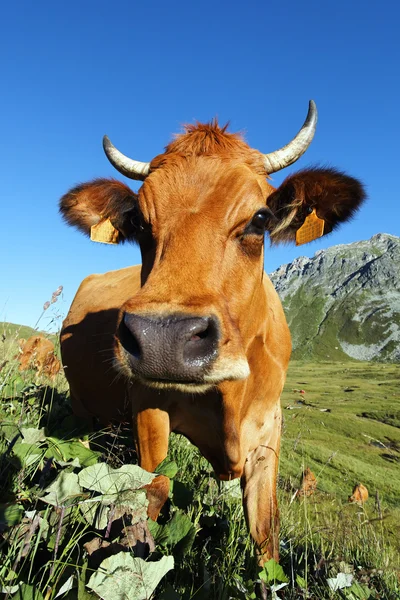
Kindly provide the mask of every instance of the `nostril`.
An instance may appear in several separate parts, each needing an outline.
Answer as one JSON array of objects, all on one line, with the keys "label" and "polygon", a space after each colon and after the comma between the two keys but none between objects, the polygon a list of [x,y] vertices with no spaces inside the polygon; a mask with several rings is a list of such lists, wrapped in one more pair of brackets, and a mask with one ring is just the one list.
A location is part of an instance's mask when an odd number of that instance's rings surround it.
[{"label": "nostril", "polygon": [[191,336],[190,341],[194,341],[195,342],[204,339],[208,336],[210,332],[210,328],[208,327],[202,331],[198,332],[195,334]]},{"label": "nostril", "polygon": [[201,363],[204,366],[215,358],[218,347],[219,332],[217,320],[213,317],[203,318],[191,319],[190,326],[191,332],[187,331],[188,335],[187,340],[183,346],[183,360],[186,365],[195,364],[197,365]]},{"label": "nostril", "polygon": [[131,329],[127,326],[126,322],[126,315],[121,322],[119,328],[118,334],[119,340],[124,349],[130,354],[134,357],[138,359],[141,357],[141,351],[139,343],[136,337]]}]

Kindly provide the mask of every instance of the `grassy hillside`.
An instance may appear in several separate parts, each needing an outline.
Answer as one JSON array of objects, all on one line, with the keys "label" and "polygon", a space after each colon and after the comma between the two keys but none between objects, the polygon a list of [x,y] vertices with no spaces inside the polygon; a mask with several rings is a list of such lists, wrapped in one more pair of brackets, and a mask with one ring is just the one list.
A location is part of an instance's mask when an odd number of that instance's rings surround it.
[{"label": "grassy hillside", "polygon": [[[163,600],[253,599],[260,576],[270,585],[285,585],[278,596],[286,600],[335,598],[396,600],[400,597],[400,365],[381,365],[365,363],[308,363],[295,361],[291,364],[282,400],[284,418],[279,489],[281,516],[281,571],[273,565],[259,574],[243,516],[238,482],[217,483],[209,465],[184,437],[171,435],[169,462],[161,470],[174,480],[169,502],[156,524],[148,520],[146,538],[153,536],[157,547],[140,567],[159,566],[163,557],[174,556],[175,566],[163,577],[154,597]],[[79,477],[89,469],[117,468],[135,461],[129,427],[103,431],[87,431],[87,425],[72,417],[64,378],[60,375],[54,387],[47,388],[27,373],[21,376],[11,369],[0,372],[0,388],[3,392],[0,414],[0,587],[13,599],[51,600],[64,588],[67,600],[88,600],[99,597],[92,591],[101,561],[113,586],[101,596],[108,600],[150,598],[132,593],[120,596],[116,591],[122,571],[111,561],[122,555],[128,560],[138,552],[131,545],[136,526],[133,517],[143,513],[142,504],[123,512],[117,498],[112,502],[99,493],[98,482],[78,485]],[[293,499],[303,467],[310,466],[318,480],[317,490],[311,498]],[[347,498],[358,481],[368,486],[370,497],[364,508],[347,504]],[[130,591],[136,576],[131,563],[124,567]],[[334,582],[349,576],[349,586],[333,592]],[[14,395],[3,390],[15,389],[8,384],[14,376],[22,379]],[[148,545],[143,544],[138,556],[148,556]],[[133,495],[125,504],[135,502]]]},{"label": "grassy hillside", "polygon": [[349,357],[345,354],[337,340],[337,322],[331,322],[331,318],[326,319],[326,300],[319,290],[311,290],[303,285],[298,288],[295,293],[285,298],[283,305],[291,333],[293,346],[293,358],[302,360],[335,360],[348,361]]},{"label": "grassy hillside", "polygon": [[[398,341],[390,339],[389,334],[393,327],[400,327],[400,313],[387,310],[385,306],[387,297],[384,289],[373,297],[366,293],[360,293],[339,299],[327,310],[328,297],[318,287],[312,288],[302,285],[295,292],[284,299],[283,304],[293,340],[293,358],[300,360],[348,361],[352,359],[344,352],[343,348],[353,348],[361,347],[365,353],[367,347],[373,350],[379,349],[379,362],[391,359],[391,355],[398,346]],[[356,315],[361,306],[368,310],[369,316],[361,321]],[[388,340],[386,344],[380,344],[387,336]]]},{"label": "grassy hillside", "polygon": [[[360,481],[365,484],[373,495],[378,492],[380,497],[388,506],[400,508],[400,365],[353,362],[345,363],[308,363],[292,361],[282,400],[284,411],[284,425],[281,461],[281,477],[296,477],[303,463],[309,465],[319,479],[318,488],[324,492],[334,494],[344,502],[347,498],[353,485]],[[304,390],[304,394],[294,390]]]}]

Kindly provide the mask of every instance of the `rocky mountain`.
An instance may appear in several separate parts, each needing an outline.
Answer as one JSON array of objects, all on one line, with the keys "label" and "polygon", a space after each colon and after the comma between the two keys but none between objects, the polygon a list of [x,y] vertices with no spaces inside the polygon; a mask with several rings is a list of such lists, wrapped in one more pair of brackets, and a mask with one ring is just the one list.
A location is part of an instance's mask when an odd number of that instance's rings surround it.
[{"label": "rocky mountain", "polygon": [[294,358],[346,359],[400,361],[400,237],[384,234],[376,234],[370,240],[336,246],[316,252],[312,258],[301,257],[269,274],[281,298],[292,334]]}]

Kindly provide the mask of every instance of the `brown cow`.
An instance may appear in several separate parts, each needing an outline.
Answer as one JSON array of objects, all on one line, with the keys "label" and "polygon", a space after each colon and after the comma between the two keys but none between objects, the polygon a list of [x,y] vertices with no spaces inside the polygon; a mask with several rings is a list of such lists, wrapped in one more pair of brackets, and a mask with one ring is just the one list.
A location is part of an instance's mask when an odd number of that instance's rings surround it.
[{"label": "brown cow", "polygon": [[360,505],[364,504],[368,499],[369,495],[368,490],[363,484],[359,483],[354,486],[351,497],[350,495],[347,502],[352,503],[356,503]]},{"label": "brown cow", "polygon": [[37,377],[43,374],[54,380],[55,376],[59,373],[61,367],[59,359],[56,357],[54,345],[50,340],[40,335],[33,335],[27,340],[23,339],[19,340],[19,353],[17,357],[19,364],[19,371],[23,371],[33,369],[37,371]]},{"label": "brown cow", "polygon": [[356,180],[334,169],[307,169],[289,176],[276,190],[266,179],[268,174],[288,166],[298,159],[311,143],[317,120],[315,104],[311,102],[305,124],[291,143],[267,156],[251,148],[238,136],[215,123],[191,125],[148,164],[124,157],[105,137],[103,146],[111,163],[126,176],[144,181],[137,194],[123,183],[102,178],[75,187],[62,198],[60,211],[67,222],[87,233],[102,224],[115,233],[107,241],[131,241],[140,244],[143,265],[88,277],[80,286],[64,325],[61,337],[63,359],[75,410],[83,415],[96,415],[104,421],[133,418],[134,434],[141,466],[152,472],[166,456],[170,431],[179,432],[192,441],[209,461],[220,479],[225,480],[241,477],[244,507],[248,525],[259,551],[261,563],[273,556],[278,559],[278,514],[276,486],[281,428],[280,398],[291,351],[290,335],[279,298],[264,271],[264,232],[268,232],[272,243],[296,241],[296,233],[310,215],[325,228],[316,235],[328,234],[339,222],[349,219],[365,197],[362,185]]},{"label": "brown cow", "polygon": [[301,477],[300,486],[296,493],[298,498],[311,496],[317,488],[317,480],[314,474],[309,467],[307,467],[303,472]]}]

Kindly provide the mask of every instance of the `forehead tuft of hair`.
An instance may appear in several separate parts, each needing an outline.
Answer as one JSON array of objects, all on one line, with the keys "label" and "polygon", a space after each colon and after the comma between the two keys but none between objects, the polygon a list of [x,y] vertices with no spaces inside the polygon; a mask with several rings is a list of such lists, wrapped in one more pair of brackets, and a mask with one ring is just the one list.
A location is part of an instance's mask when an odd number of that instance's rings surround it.
[{"label": "forehead tuft of hair", "polygon": [[228,123],[221,127],[216,118],[208,123],[204,123],[185,124],[183,133],[176,135],[174,140],[167,145],[165,149],[165,154],[174,153],[180,153],[187,156],[210,155],[215,155],[235,152],[239,151],[244,152],[251,150],[240,133],[227,133]]}]

